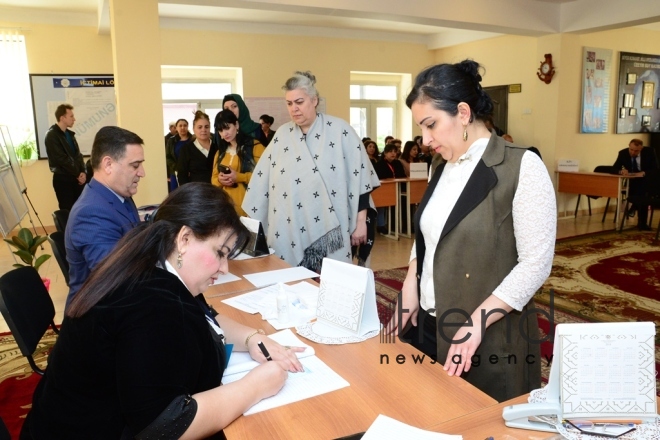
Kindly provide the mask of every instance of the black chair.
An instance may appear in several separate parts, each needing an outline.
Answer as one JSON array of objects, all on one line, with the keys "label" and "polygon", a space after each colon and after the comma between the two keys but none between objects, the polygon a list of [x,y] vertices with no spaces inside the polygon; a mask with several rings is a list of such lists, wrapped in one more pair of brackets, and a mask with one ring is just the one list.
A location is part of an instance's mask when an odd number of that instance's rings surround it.
[{"label": "black chair", "polygon": [[58,232],[63,232],[64,234],[69,215],[69,210],[61,209],[62,210],[57,210],[53,212],[52,217],[53,215],[54,224]]},{"label": "black chair", "polygon": [[11,440],[11,437],[9,432],[4,422],[0,417],[0,440]]},{"label": "black chair", "polygon": [[48,236],[48,240],[51,245],[52,250],[55,257],[63,273],[66,284],[69,285],[69,267],[68,263],[66,259],[66,253],[64,237],[64,232],[57,231],[52,233]]},{"label": "black chair", "polygon": [[39,368],[34,361],[33,356],[39,342],[50,325],[57,334],[59,332],[54,322],[55,310],[52,300],[38,272],[31,266],[16,268],[0,277],[0,310],[23,355],[27,357],[29,364],[36,373],[43,375],[44,371]]},{"label": "black chair", "polygon": [[[624,214],[620,229],[621,231],[623,227],[623,223],[627,216],[630,205],[643,206],[651,206],[651,213],[648,220],[648,226],[652,225],[654,211],[660,208],[660,170],[651,170],[646,172],[644,178],[644,195],[632,195],[628,197],[625,206]],[[658,240],[660,235],[660,221],[658,227],[655,239]]]},{"label": "black chair", "polygon": [[[594,170],[594,172],[613,174],[617,174],[617,172],[613,166],[597,166]],[[592,199],[597,200],[600,196],[587,195],[588,207],[590,217],[591,215],[591,209],[590,200]],[[610,198],[608,197],[606,205],[601,223],[604,223],[609,206]],[[581,197],[581,194],[579,194],[578,197],[575,210],[574,217],[578,217],[577,216],[578,209]],[[614,220],[616,223],[616,218]]]}]

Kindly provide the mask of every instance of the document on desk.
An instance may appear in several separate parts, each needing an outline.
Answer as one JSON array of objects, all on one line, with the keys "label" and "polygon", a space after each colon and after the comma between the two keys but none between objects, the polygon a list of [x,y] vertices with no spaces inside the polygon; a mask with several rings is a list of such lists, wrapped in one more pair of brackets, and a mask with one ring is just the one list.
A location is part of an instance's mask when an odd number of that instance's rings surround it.
[{"label": "document on desk", "polygon": [[278,285],[273,285],[224,300],[222,302],[228,305],[250,314],[261,313],[263,319],[267,320],[275,328],[279,330],[292,327],[308,321],[316,317],[316,310],[319,291],[318,287],[304,281],[293,285],[285,285],[289,302],[290,322],[280,323],[277,319],[277,303],[276,299],[279,292]]},{"label": "document on desk", "polygon": [[249,274],[244,275],[244,278],[251,282],[255,287],[259,288],[278,283],[284,283],[302,280],[304,279],[315,278],[320,275],[304,267],[292,267],[290,268],[282,269]]},{"label": "document on desk", "polygon": [[215,282],[214,281],[213,285],[217,285],[231,282],[240,280],[241,278],[228,272],[224,274],[219,275]]},{"label": "document on desk", "polygon": [[[350,384],[346,381],[323,362],[314,354],[313,348],[306,345],[289,330],[285,330],[269,336],[283,345],[309,347],[303,352],[298,354],[305,371],[298,373],[288,373],[288,378],[283,387],[276,395],[261,401],[246,411],[243,415],[248,415],[288,404],[340,389]],[[229,375],[225,373],[222,380],[223,384],[232,383],[244,377],[251,369],[259,364],[253,361],[253,365],[249,369]],[[232,361],[236,355],[245,353],[233,353],[227,371],[236,366]]]},{"label": "document on desk", "polygon": [[362,437],[362,440],[397,440],[403,438],[421,440],[462,440],[462,435],[450,435],[426,431],[409,425],[380,414],[374,422]]}]

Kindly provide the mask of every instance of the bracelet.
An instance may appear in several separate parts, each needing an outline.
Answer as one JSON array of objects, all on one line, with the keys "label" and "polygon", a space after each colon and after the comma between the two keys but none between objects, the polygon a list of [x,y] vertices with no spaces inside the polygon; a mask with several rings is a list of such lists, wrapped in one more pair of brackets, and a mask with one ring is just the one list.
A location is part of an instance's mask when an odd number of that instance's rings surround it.
[{"label": "bracelet", "polygon": [[257,329],[257,330],[247,336],[245,340],[245,346],[247,350],[248,348],[248,344],[250,339],[254,336],[258,334],[265,335],[265,331],[261,329]]}]

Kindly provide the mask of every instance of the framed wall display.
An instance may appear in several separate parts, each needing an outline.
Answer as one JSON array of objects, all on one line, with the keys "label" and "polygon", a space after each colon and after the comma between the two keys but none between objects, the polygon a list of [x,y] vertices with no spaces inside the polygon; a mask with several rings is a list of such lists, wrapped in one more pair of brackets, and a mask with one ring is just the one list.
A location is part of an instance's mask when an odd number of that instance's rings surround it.
[{"label": "framed wall display", "polygon": [[624,52],[620,52],[618,84],[618,108],[628,108],[627,116],[616,118],[616,133],[660,132],[660,94],[658,84],[660,84],[660,55],[655,55]]},{"label": "framed wall display", "polygon": [[583,47],[583,56],[582,101],[581,126],[581,133],[607,133],[609,130],[608,122],[609,124],[610,75],[612,60],[612,50],[588,47]]},{"label": "framed wall display", "polygon": [[653,82],[648,82],[643,82],[641,108],[652,108],[654,99],[655,83]]},{"label": "framed wall display", "polygon": [[114,79],[113,75],[97,75],[61,74],[57,75],[31,74],[30,81],[33,103],[36,138],[40,158],[47,158],[45,143],[45,136],[50,126],[56,123],[54,114],[57,107],[64,102],[72,105],[76,121],[71,130],[76,133],[76,139],[83,155],[89,155],[95,135],[101,127],[117,125]]}]

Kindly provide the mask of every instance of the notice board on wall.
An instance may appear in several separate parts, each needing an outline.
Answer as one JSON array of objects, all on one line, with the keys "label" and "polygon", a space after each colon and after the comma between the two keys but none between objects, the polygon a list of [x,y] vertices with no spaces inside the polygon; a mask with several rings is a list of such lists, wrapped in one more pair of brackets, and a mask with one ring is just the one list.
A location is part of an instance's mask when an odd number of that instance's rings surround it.
[{"label": "notice board on wall", "polygon": [[76,121],[71,130],[76,133],[76,139],[83,155],[90,155],[95,135],[101,127],[117,125],[115,89],[113,75],[98,75],[60,74],[56,75],[36,74],[30,74],[30,81],[34,112],[35,134],[40,158],[46,158],[45,136],[49,128],[56,123],[54,114],[56,109],[60,104],[67,103],[74,107],[73,111]]}]

